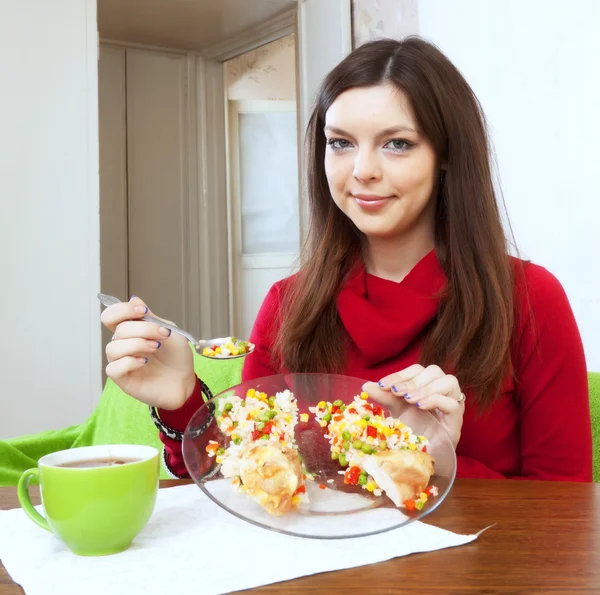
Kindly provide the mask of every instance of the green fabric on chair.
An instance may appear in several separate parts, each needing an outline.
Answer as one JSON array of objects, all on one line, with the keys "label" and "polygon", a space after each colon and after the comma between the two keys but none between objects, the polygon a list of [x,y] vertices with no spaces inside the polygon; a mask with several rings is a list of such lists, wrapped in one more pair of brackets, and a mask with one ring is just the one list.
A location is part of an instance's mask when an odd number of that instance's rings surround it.
[{"label": "green fabric on chair", "polygon": [[593,481],[600,484],[600,373],[596,372],[588,373],[589,386],[590,408],[592,425],[593,441]]},{"label": "green fabric on chair", "polygon": [[[162,445],[159,440],[157,430],[150,417],[147,406],[128,396],[109,379],[104,388],[100,401],[91,415],[83,424],[60,430],[47,431],[36,434],[0,441],[0,486],[16,485],[21,474],[26,469],[37,466],[37,461],[44,455],[60,450],[91,445],[124,443],[149,445],[161,449]],[[195,354],[194,362],[197,375],[206,383],[212,392],[216,394],[240,382],[243,358],[228,360],[212,360]],[[168,478],[166,471],[161,465],[161,478]]]}]

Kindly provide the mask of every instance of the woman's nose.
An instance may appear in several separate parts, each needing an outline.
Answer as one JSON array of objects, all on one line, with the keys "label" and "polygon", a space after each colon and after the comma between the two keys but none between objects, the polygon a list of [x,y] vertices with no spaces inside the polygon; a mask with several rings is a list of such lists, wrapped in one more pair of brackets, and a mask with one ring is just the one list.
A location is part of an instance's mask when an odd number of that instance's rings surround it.
[{"label": "woman's nose", "polygon": [[355,159],[353,175],[356,179],[362,182],[376,181],[381,178],[381,170],[376,155],[371,151],[359,151]]}]

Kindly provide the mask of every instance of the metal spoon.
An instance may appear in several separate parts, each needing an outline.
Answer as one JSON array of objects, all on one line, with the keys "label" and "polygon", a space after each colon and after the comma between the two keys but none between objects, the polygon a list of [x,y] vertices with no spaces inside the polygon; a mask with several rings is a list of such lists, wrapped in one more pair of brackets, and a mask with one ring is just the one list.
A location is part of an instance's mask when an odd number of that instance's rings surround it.
[{"label": "metal spoon", "polygon": [[[228,342],[231,338],[219,338],[208,340],[198,340],[189,333],[183,330],[178,327],[167,322],[149,315],[144,315],[141,320],[155,323],[181,335],[189,341],[199,355],[213,360],[218,359],[232,359],[244,357],[252,353],[255,348],[254,344],[248,342],[248,352],[238,355],[214,356],[204,355],[203,351],[206,347],[221,346]],[[101,303],[107,307],[122,302],[118,298],[98,292],[97,296]]]}]

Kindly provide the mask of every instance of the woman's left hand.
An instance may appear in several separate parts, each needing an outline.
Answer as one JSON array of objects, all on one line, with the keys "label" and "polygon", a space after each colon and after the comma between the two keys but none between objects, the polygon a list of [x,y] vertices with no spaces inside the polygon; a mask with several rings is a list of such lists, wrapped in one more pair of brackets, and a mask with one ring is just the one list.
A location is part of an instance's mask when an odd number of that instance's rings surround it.
[{"label": "woman's left hand", "polygon": [[392,395],[425,410],[431,410],[446,430],[450,437],[453,445],[456,449],[461,435],[465,405],[465,397],[455,376],[445,374],[440,367],[432,365],[425,368],[419,364],[415,364],[399,372],[391,374],[381,379],[378,383],[370,382],[365,384],[363,388],[370,396],[384,404],[390,404],[389,400]]}]

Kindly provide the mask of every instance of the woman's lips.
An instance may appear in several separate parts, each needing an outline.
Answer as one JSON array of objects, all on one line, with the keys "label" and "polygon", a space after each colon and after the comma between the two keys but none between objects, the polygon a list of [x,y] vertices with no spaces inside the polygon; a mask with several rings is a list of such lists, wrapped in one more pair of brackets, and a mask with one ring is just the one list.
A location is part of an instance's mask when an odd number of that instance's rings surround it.
[{"label": "woman's lips", "polygon": [[384,197],[376,195],[352,195],[361,209],[369,211],[375,211],[380,209],[386,205],[394,197]]}]

